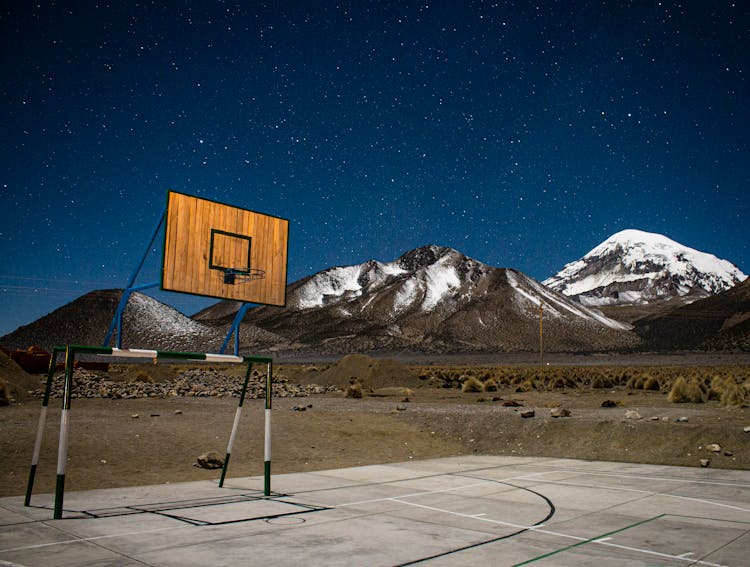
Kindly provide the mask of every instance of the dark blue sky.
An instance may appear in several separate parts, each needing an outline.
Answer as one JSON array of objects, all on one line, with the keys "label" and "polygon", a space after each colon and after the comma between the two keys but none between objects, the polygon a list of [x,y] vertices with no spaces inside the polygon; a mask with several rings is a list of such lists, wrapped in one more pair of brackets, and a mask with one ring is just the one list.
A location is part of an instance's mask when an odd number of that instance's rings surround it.
[{"label": "dark blue sky", "polygon": [[[750,7],[743,1],[567,2],[202,2],[4,2],[0,11],[0,228],[3,263],[0,275],[0,335],[31,321],[93,289],[122,287],[139,260],[171,189],[290,219],[289,282],[330,266],[376,259],[388,261],[417,246],[434,243],[453,247],[490,265],[515,268],[543,280],[620,229],[635,228],[659,233],[750,270],[748,219]],[[213,301],[176,294],[154,293],[189,314]],[[157,281],[161,252],[152,254],[139,282]]]}]

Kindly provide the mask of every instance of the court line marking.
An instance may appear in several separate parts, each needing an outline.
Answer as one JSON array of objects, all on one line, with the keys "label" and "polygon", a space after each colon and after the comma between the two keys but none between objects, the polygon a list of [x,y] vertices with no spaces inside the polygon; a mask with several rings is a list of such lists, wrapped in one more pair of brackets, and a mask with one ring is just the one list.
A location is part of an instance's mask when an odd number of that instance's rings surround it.
[{"label": "court line marking", "polygon": [[645,490],[612,486],[604,486],[592,484],[577,483],[565,481],[543,480],[543,484],[556,484],[566,486],[588,488],[593,488],[603,490],[610,490],[632,492],[655,496],[692,501],[736,510],[744,512],[750,512],[750,509],[708,500],[671,494],[662,492],[649,491]]},{"label": "court line marking", "polygon": [[[125,532],[80,538],[37,544],[5,549],[0,549],[0,553],[4,553],[18,551],[41,548],[59,545],[63,545],[73,543],[84,543],[108,538],[147,534],[165,531],[190,528],[195,528],[195,525],[182,525],[178,526],[173,526],[162,528],[156,528],[148,530]],[[47,524],[41,522],[48,527],[54,527]],[[118,555],[121,555],[117,552],[112,552]]]},{"label": "court line marking", "polygon": [[667,554],[646,549],[620,545],[601,539],[614,534],[660,518],[668,514],[663,514],[637,522],[628,526],[591,538],[585,538],[544,529],[537,526],[526,526],[475,516],[401,500],[393,497],[394,501],[407,505],[466,518],[514,528],[523,529],[557,537],[576,540],[576,543],[547,554],[519,563],[515,567],[527,564],[538,560],[587,543],[596,543],[600,545],[612,547],[658,557],[688,562],[694,565],[703,565],[709,567],[726,567],[719,564]]},{"label": "court line marking", "polygon": [[[497,480],[493,479],[483,479],[479,482],[465,485],[436,490],[418,492],[393,496],[383,497],[374,499],[330,505],[320,505],[337,508],[392,500],[395,498],[405,498],[444,493],[454,491],[475,487],[488,484],[496,484],[506,482],[512,480],[520,480],[550,474],[554,471],[546,471],[544,472],[534,473],[527,475],[509,477]],[[398,482],[404,482],[403,480],[380,483],[381,485],[386,486]],[[462,476],[446,472],[444,476]],[[516,488],[511,486],[510,489]]]},{"label": "court line marking", "polygon": [[[622,474],[613,473],[595,472],[589,471],[582,469],[566,468],[557,468],[549,473],[560,472],[567,472],[581,474],[585,475],[614,477],[643,480],[658,480],[670,482],[684,483],[704,484],[722,486],[730,486],[740,488],[750,488],[750,484],[738,482],[730,482],[708,481],[696,479],[672,478],[653,476]],[[543,467],[551,467],[551,465],[541,464],[525,464],[521,463],[517,466],[530,467],[540,466]]]}]

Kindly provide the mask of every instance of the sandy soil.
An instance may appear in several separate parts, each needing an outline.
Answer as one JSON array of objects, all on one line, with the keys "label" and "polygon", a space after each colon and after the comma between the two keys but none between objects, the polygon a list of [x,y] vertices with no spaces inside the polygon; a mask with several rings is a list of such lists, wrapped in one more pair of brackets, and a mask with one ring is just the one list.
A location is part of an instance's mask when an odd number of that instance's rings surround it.
[{"label": "sandy soil", "polygon": [[[634,391],[623,388],[518,393],[510,387],[489,393],[470,393],[422,385],[406,395],[401,387],[380,387],[359,400],[336,394],[274,400],[273,427],[273,473],[317,470],[473,453],[533,455],[694,466],[707,457],[714,468],[750,468],[750,434],[742,430],[750,424],[750,408],[725,407],[714,401],[698,404],[671,404],[662,392]],[[118,400],[108,399],[77,399],[72,402],[70,442],[66,489],[85,489],[218,478],[219,471],[193,467],[197,455],[212,450],[224,455],[238,399],[177,397]],[[0,496],[23,494],[25,489],[41,402],[34,399],[0,408]],[[260,475],[263,469],[263,401],[247,401],[229,470],[229,477]],[[53,492],[60,413],[60,399],[51,401],[34,493]],[[550,407],[568,407],[571,417],[551,418]],[[636,409],[642,417],[638,420],[625,419],[627,409]],[[705,447],[712,442],[721,445],[720,453],[708,452]],[[536,416],[524,419],[520,413],[533,408]],[[615,401],[616,407],[601,408],[604,399]],[[515,407],[502,405],[512,399],[522,405]],[[674,421],[684,415],[688,422]]]}]

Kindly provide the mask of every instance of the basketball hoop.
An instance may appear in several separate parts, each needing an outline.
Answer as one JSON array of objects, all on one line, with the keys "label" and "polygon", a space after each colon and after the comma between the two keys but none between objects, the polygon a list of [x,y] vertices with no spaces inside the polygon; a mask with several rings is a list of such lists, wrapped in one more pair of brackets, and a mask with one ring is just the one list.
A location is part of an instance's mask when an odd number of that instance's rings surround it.
[{"label": "basketball hoop", "polygon": [[224,271],[223,280],[225,284],[232,285],[236,283],[242,283],[265,278],[265,270],[252,268],[247,270],[229,268]]}]

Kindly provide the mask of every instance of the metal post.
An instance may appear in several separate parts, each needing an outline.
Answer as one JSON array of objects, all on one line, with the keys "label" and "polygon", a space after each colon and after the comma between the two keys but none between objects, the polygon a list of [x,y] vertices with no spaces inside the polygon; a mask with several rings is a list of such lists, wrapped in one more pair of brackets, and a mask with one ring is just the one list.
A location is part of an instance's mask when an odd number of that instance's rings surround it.
[{"label": "metal post", "polygon": [[62,515],[68,440],[69,413],[71,401],[73,374],[73,366],[75,354],[75,350],[69,346],[66,348],[65,371],[65,378],[58,450],[57,474],[56,485],[54,509],[54,519],[61,519]]},{"label": "metal post", "polygon": [[233,446],[235,441],[243,406],[248,384],[251,375],[252,367],[252,361],[249,362],[241,393],[238,407],[236,411],[233,425],[228,444],[224,463],[219,483],[219,487],[223,487],[226,474]]},{"label": "metal post", "polygon": [[[144,264],[162,225],[165,219],[167,211],[165,207],[149,241],[148,245],[138,265],[131,275],[122,295],[115,314],[103,342],[103,346],[108,347],[116,325],[118,330],[117,343],[117,348],[121,348],[122,322],[122,313],[123,313],[131,292],[134,290],[133,285]],[[159,284],[147,284],[147,287],[152,287]]]},{"label": "metal post", "polygon": [[543,305],[540,301],[539,310],[539,341],[540,357],[539,362],[541,368],[543,365]]},{"label": "metal post", "polygon": [[265,420],[265,426],[264,430],[265,434],[264,451],[264,496],[270,496],[271,490],[271,422],[272,396],[272,362],[269,361],[267,366],[266,389]]},{"label": "metal post", "polygon": [[45,390],[39,419],[29,475],[24,505],[28,507],[30,504],[38,461],[45,427],[48,407],[54,373],[56,369],[56,362],[58,354],[65,351],[65,347],[54,347],[50,360]]},{"label": "metal post", "polygon": [[240,307],[232,323],[229,328],[226,336],[222,344],[219,352],[223,355],[233,333],[235,337],[234,344],[234,355],[239,356],[240,325],[246,314],[251,304],[247,303],[243,303]]}]

